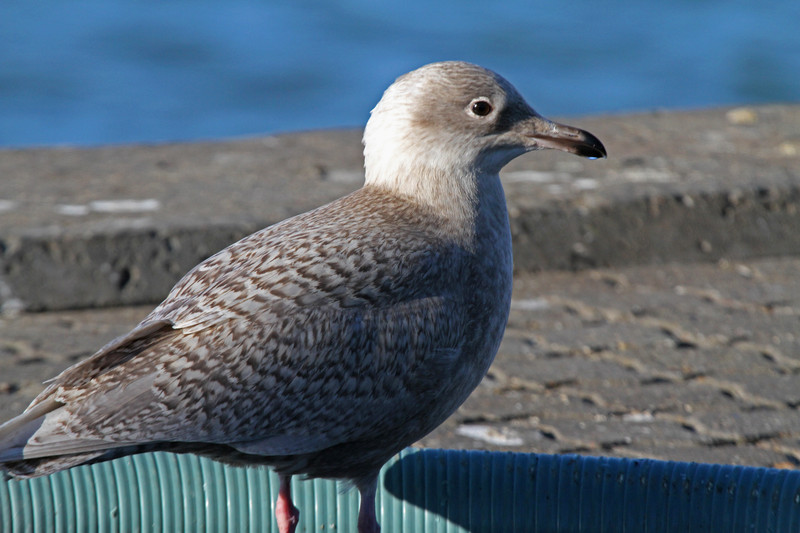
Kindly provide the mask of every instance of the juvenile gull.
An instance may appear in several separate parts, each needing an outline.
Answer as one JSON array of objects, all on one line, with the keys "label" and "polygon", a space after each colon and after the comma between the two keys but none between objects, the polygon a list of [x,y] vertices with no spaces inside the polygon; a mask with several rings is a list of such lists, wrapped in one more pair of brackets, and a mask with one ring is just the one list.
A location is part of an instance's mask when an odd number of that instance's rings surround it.
[{"label": "juvenile gull", "polygon": [[0,464],[15,477],[36,477],[79,465],[147,451],[193,452],[231,463],[271,465],[281,480],[276,512],[280,532],[294,532],[299,514],[290,499],[290,478],[295,474],[351,480],[360,491],[359,532],[379,531],[374,504],[379,469],[391,456],[430,432],[451,414],[480,382],[497,352],[509,313],[512,279],[511,239],[505,200],[498,172],[506,163],[525,152],[550,147],[594,159],[607,155],[601,142],[588,132],[549,121],[535,113],[508,81],[489,70],[459,61],[430,64],[396,79],[373,110],[364,133],[366,180],[363,188],[336,201],[254,233],[214,255],[191,270],[135,329],[58,375],[21,415],[0,426]]}]

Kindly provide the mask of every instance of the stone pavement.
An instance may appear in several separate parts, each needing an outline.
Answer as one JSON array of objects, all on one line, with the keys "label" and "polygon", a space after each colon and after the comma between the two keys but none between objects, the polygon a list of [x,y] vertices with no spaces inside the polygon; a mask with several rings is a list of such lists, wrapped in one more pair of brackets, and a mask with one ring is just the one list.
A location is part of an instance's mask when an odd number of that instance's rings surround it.
[{"label": "stone pavement", "polygon": [[[800,465],[800,386],[800,106],[761,107],[564,120],[598,134],[609,150],[609,161],[586,162],[565,154],[539,153],[517,159],[503,174],[510,209],[517,272],[511,320],[498,358],[481,386],[451,419],[420,443],[427,446],[610,455],[788,467]],[[0,150],[0,421],[22,410],[46,379],[131,328],[193,264],[245,233],[332,199],[357,187],[362,179],[359,132],[341,130],[212,143],[70,149]]]},{"label": "stone pavement", "polygon": [[[516,280],[511,319],[499,355],[483,383],[455,415],[420,443],[426,446],[540,452],[563,452],[786,467],[800,466],[800,292],[800,257],[699,264],[637,267],[524,275]],[[94,351],[115,336],[126,332],[151,309],[145,306],[108,309],[19,314],[0,321],[0,421],[22,410],[41,388],[41,381]]]},{"label": "stone pavement", "polygon": [[545,273],[517,278],[510,322],[499,355],[482,385],[450,420],[421,443],[431,447],[458,447],[653,458],[796,468],[800,461],[800,287],[800,257],[703,264],[633,267],[572,273]]}]

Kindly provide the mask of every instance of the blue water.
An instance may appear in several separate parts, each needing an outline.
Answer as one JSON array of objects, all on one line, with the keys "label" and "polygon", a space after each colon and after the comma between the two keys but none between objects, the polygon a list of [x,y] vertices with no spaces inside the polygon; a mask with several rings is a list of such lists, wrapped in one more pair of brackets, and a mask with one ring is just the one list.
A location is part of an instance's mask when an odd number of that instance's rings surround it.
[{"label": "blue water", "polygon": [[317,128],[362,125],[385,87],[398,75],[430,61],[460,58],[490,67],[511,80],[541,114],[570,115],[655,109],[668,109],[800,100],[800,0],[745,1],[707,0],[657,2],[573,0],[569,2],[443,0],[379,3],[366,0],[275,2],[183,0],[164,2],[128,0],[46,1],[5,0],[0,11],[0,145],[99,144],[218,138]]}]

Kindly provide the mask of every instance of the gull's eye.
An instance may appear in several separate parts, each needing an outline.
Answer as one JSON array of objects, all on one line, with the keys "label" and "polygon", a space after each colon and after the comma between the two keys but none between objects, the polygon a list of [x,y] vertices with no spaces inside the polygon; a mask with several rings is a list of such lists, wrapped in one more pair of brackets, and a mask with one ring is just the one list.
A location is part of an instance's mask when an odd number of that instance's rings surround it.
[{"label": "gull's eye", "polygon": [[488,115],[493,111],[493,107],[487,100],[483,99],[475,99],[470,105],[470,109],[473,114],[477,116],[484,117]]}]

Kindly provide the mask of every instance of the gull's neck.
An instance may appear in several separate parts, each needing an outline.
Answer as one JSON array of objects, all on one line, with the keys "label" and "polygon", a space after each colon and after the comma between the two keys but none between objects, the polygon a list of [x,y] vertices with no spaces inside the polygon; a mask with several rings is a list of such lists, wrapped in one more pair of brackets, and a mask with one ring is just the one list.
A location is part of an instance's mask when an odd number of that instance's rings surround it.
[{"label": "gull's neck", "polygon": [[477,186],[480,177],[474,170],[460,168],[448,169],[416,164],[412,161],[406,164],[396,160],[393,164],[379,167],[367,166],[365,185],[377,187],[409,198],[415,202],[429,207],[436,213],[455,222],[468,223],[476,206]]},{"label": "gull's neck", "polygon": [[508,224],[505,198],[498,174],[483,172],[479,169],[454,165],[423,165],[420,158],[405,161],[397,157],[387,160],[374,161],[367,157],[365,187],[375,187],[403,197],[418,204],[440,221],[440,230],[449,237],[472,249],[484,225]]},{"label": "gull's neck", "polygon": [[453,148],[464,145],[459,138],[441,138],[442,133],[414,127],[402,119],[387,120],[386,113],[374,113],[364,133],[365,186],[374,186],[409,198],[418,203],[431,208],[433,212],[455,224],[468,225],[472,223],[478,194],[478,181],[484,177],[470,162],[474,158]]}]

